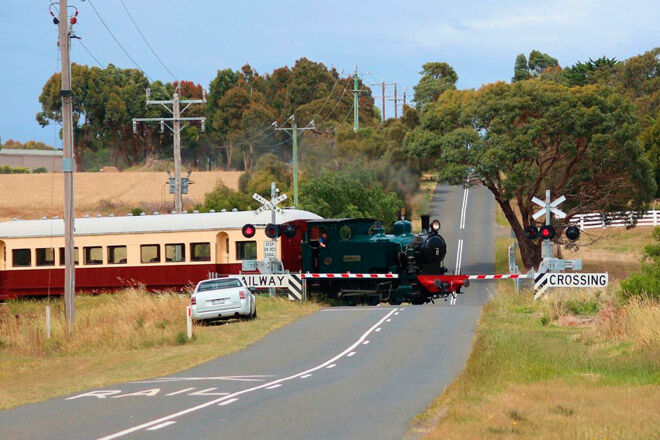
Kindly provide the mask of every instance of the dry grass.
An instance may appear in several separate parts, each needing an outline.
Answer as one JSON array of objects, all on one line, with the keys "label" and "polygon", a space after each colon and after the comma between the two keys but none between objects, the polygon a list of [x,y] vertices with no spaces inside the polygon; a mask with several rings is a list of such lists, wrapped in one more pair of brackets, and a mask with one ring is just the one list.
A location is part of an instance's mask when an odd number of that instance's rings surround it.
[{"label": "dry grass", "polygon": [[[138,289],[131,289],[122,293],[93,296],[77,296],[76,301],[76,325],[74,334],[68,338],[64,329],[63,307],[61,298],[50,301],[54,332],[48,341],[45,337],[45,300],[16,300],[0,305],[0,388],[2,392],[0,410],[81,390],[122,382],[170,374],[244,348],[260,339],[268,333],[320,308],[320,304],[292,302],[286,299],[258,297],[259,318],[252,321],[232,321],[219,325],[195,325],[194,338],[189,341],[185,335],[185,307],[189,301],[187,296],[172,293],[150,294]],[[29,381],[15,379],[29,376]]]},{"label": "dry grass", "polygon": [[[146,211],[170,211],[172,206],[172,196],[168,193],[167,174],[163,172],[123,172],[119,173],[75,173],[75,199],[77,215],[120,213],[124,214],[134,207],[141,207]],[[0,222],[16,217],[27,219],[58,215],[62,217],[63,189],[63,175],[59,173],[45,173],[43,174],[16,174],[0,175]],[[232,189],[237,189],[241,172],[207,171],[209,172],[194,172],[190,177],[195,183],[190,186],[189,193],[184,196],[184,207],[189,209],[202,202],[206,193],[211,191],[219,180]]]}]

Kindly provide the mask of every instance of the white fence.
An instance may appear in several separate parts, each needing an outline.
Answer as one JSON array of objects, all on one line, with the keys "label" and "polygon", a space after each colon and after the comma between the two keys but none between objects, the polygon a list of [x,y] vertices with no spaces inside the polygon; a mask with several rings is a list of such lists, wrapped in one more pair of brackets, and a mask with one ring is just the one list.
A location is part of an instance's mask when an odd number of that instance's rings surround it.
[{"label": "white fence", "polygon": [[570,223],[574,224],[583,230],[585,229],[632,226],[636,222],[636,226],[656,226],[660,225],[660,210],[647,211],[643,216],[638,216],[637,213],[629,212],[614,214],[603,214],[597,213],[577,215],[571,219]]}]

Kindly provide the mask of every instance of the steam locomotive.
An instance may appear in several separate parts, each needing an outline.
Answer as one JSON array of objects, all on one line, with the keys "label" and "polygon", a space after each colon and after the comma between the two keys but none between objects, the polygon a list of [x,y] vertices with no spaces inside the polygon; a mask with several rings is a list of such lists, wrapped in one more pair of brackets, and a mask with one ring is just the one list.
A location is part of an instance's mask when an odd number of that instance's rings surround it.
[{"label": "steam locomotive", "polygon": [[[282,258],[285,269],[316,275],[308,277],[308,290],[313,295],[322,295],[349,304],[364,303],[372,305],[385,302],[396,305],[406,302],[422,304],[454,294],[461,293],[461,289],[468,286],[468,280],[461,276],[447,275],[448,270],[443,264],[448,247],[440,232],[441,225],[437,219],[431,222],[429,215],[422,215],[422,233],[413,234],[411,222],[402,219],[394,223],[392,234],[386,234],[381,223],[373,219],[342,219],[298,220],[282,226]],[[348,274],[373,274],[355,279]],[[323,274],[344,274],[344,276],[324,277]]]}]

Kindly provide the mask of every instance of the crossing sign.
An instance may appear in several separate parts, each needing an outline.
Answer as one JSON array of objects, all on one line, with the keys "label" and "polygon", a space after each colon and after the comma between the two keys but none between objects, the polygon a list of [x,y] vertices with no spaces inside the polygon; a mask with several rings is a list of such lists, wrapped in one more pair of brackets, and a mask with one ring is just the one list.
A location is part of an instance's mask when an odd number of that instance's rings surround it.
[{"label": "crossing sign", "polygon": [[548,211],[552,213],[557,217],[562,219],[566,217],[566,213],[557,208],[557,206],[564,202],[567,198],[563,195],[554,201],[550,202],[549,195],[549,191],[546,197],[546,201],[543,201],[534,196],[531,201],[544,208],[540,210],[533,215],[533,219],[537,220],[544,216],[544,215],[549,214]]},{"label": "crossing sign", "polygon": [[281,208],[276,205],[287,199],[286,194],[282,194],[276,197],[270,201],[260,195],[256,193],[253,195],[253,199],[257,201],[263,205],[255,211],[256,215],[268,210],[275,211],[280,214],[283,214],[284,212]]}]

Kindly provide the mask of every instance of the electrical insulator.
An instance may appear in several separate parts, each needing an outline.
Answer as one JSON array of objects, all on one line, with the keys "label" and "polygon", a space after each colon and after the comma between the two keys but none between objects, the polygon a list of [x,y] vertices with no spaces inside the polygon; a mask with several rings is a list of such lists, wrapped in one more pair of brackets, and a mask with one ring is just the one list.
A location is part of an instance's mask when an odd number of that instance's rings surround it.
[{"label": "electrical insulator", "polygon": [[164,133],[164,122],[162,119],[160,122],[160,132],[163,133]]},{"label": "electrical insulator", "polygon": [[202,120],[201,123],[201,131],[204,132],[205,132],[205,120]]},{"label": "electrical insulator", "polygon": [[133,126],[133,133],[137,134],[137,122],[135,121],[134,120],[132,124]]}]

